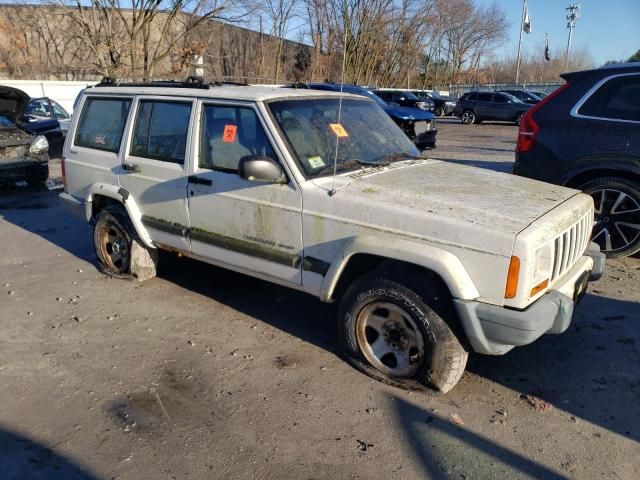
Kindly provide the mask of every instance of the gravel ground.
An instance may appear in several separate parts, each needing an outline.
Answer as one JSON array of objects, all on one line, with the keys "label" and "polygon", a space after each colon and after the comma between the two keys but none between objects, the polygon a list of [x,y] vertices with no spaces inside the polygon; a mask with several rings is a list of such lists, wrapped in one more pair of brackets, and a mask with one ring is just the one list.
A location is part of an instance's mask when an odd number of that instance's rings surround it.
[{"label": "gravel ground", "polygon": [[[113,280],[99,273],[95,266],[89,226],[64,214],[55,191],[20,188],[0,193],[0,478],[9,480],[54,479],[380,479],[591,478],[640,479],[640,258],[609,261],[604,279],[594,285],[577,308],[572,326],[564,335],[550,335],[501,357],[471,356],[468,370],[459,385],[445,397],[402,391],[373,381],[349,367],[338,355],[335,337],[335,306],[322,304],[306,295],[186,259],[162,255],[159,277],[144,283]],[[438,147],[429,156],[509,171],[517,129],[509,125],[463,125],[446,118],[439,123]]]}]

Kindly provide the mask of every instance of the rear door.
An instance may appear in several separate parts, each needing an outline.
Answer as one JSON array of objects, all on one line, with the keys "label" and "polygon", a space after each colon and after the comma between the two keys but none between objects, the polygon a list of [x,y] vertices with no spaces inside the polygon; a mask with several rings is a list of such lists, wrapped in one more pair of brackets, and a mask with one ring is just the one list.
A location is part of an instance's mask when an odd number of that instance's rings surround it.
[{"label": "rear door", "polygon": [[483,92],[475,93],[475,97],[476,111],[477,115],[483,119],[494,119],[493,104],[493,97],[492,93]]},{"label": "rear door", "polygon": [[500,93],[494,93],[493,100],[492,112],[492,116],[497,120],[511,120],[515,117],[514,104],[510,103],[508,97]]},{"label": "rear door", "polygon": [[260,274],[289,283],[301,284],[302,232],[302,195],[292,179],[286,184],[273,184],[254,182],[241,178],[238,174],[238,162],[245,156],[269,156],[284,165],[264,127],[260,112],[253,103],[217,102],[202,101],[198,118],[198,145],[192,173],[189,180],[189,209],[193,253],[232,268]]},{"label": "rear door", "polygon": [[142,222],[147,228],[152,239],[157,243],[186,251],[190,250],[187,202],[187,173],[186,160],[191,144],[190,126],[195,104],[195,100],[180,98],[139,96],[136,101],[133,119],[129,126],[128,147],[118,168],[120,185],[134,197],[142,213]]}]

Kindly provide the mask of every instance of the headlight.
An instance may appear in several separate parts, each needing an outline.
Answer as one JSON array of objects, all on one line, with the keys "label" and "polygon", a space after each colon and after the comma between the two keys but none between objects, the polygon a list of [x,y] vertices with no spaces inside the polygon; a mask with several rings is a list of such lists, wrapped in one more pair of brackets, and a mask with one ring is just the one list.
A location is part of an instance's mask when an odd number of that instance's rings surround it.
[{"label": "headlight", "polygon": [[535,264],[531,281],[532,288],[530,294],[531,298],[547,288],[552,274],[554,250],[554,246],[553,242],[550,242],[545,245],[537,249],[535,256]]},{"label": "headlight", "polygon": [[48,151],[49,145],[46,137],[40,135],[35,138],[30,147],[29,151],[31,154],[38,155],[44,153]]}]

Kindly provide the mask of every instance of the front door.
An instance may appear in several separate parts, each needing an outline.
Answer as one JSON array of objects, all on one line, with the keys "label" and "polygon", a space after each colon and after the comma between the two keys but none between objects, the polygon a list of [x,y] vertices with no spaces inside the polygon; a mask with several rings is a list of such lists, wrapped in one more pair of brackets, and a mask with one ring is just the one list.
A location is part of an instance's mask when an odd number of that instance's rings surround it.
[{"label": "front door", "polygon": [[279,161],[278,155],[264,129],[259,112],[253,104],[231,104],[202,102],[198,119],[198,146],[194,161],[194,169],[189,179],[189,206],[192,252],[222,265],[242,271],[253,272],[289,283],[301,284],[302,230],[301,217],[302,199],[297,185],[291,180],[286,184],[267,184],[245,180],[238,175],[238,162],[245,156],[267,156]]},{"label": "front door", "polygon": [[187,154],[190,150],[190,126],[194,101],[182,99],[139,97],[137,101],[133,124],[129,126],[129,141],[119,173],[120,183],[135,199],[142,213],[142,221],[154,242],[186,251],[190,249],[188,234],[187,185]]}]

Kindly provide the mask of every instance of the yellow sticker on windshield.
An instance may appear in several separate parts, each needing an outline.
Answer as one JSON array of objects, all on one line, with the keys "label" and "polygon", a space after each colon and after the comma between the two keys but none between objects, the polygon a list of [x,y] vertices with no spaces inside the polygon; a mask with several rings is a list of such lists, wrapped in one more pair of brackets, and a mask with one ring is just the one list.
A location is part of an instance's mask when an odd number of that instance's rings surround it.
[{"label": "yellow sticker on windshield", "polygon": [[336,135],[336,136],[340,138],[349,136],[345,129],[344,128],[341,123],[336,123],[334,124],[329,124],[329,125],[332,130]]},{"label": "yellow sticker on windshield", "polygon": [[321,156],[311,156],[313,157],[308,157],[308,162],[311,168],[315,169],[323,167],[326,165]]}]

